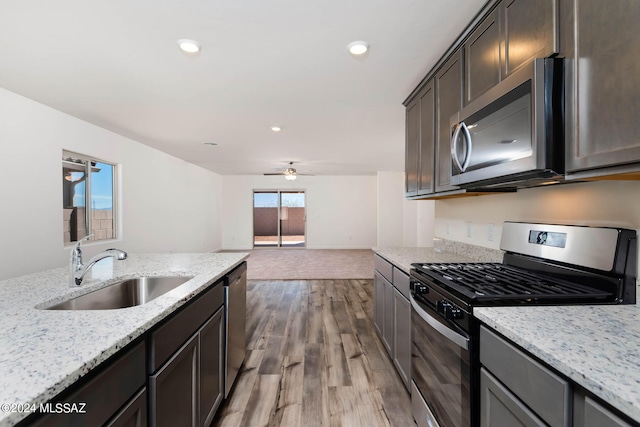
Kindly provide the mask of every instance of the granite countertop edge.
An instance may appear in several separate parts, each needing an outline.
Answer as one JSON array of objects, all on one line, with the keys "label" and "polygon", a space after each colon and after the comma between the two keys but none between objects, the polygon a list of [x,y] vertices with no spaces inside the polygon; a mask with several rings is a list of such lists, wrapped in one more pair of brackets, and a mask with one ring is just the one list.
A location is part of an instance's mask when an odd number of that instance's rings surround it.
[{"label": "granite countertop edge", "polygon": [[[114,261],[110,258],[98,262],[81,287],[71,288],[68,284],[68,269],[60,268],[0,281],[0,344],[0,404],[38,406],[47,402],[149,330],[155,325],[216,282],[247,258],[249,253],[201,253],[197,254],[130,254],[126,261]],[[69,310],[46,310],[42,309],[73,297],[99,289],[121,279],[138,275],[151,276],[173,275],[194,276],[189,281],[144,305],[114,310],[73,311]],[[13,426],[28,416],[30,412],[6,411],[0,411],[0,427]]]}]

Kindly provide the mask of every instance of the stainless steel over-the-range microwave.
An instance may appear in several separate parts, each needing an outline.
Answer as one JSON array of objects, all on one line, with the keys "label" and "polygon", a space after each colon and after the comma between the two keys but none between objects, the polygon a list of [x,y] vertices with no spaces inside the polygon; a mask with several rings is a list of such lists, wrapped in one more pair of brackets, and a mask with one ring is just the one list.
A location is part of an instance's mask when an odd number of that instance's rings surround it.
[{"label": "stainless steel over-the-range microwave", "polygon": [[451,183],[464,188],[479,188],[526,187],[564,180],[564,80],[563,59],[543,58],[534,60],[509,76],[497,85],[470,103],[451,118]]}]

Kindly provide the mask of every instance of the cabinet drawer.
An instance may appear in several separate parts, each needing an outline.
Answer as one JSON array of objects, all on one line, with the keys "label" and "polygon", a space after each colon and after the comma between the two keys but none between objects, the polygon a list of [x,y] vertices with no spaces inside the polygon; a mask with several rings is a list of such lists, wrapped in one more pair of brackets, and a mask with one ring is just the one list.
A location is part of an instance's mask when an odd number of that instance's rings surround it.
[{"label": "cabinet drawer", "polygon": [[374,260],[375,269],[381,273],[381,275],[385,277],[389,282],[393,283],[393,277],[392,272],[393,268],[392,264],[380,256],[376,254]]},{"label": "cabinet drawer", "polygon": [[52,399],[53,405],[57,402],[78,404],[82,403],[86,404],[84,409],[87,413],[79,413],[75,412],[69,413],[47,414],[32,425],[40,427],[65,426],[92,426],[103,425],[126,403],[131,399],[134,394],[144,386],[146,380],[145,369],[145,347],[144,342],[140,342],[115,360],[107,364],[98,375],[94,377],[76,391],[66,396]]},{"label": "cabinet drawer", "polygon": [[569,424],[571,408],[570,404],[571,392],[570,384],[516,347],[483,326],[480,332],[480,361],[490,372],[524,403],[547,423],[552,426],[564,426]]},{"label": "cabinet drawer", "polygon": [[393,284],[403,296],[409,300],[410,298],[410,279],[408,275],[401,270],[394,266],[393,269]]},{"label": "cabinet drawer", "polygon": [[184,344],[215,311],[224,304],[224,292],[223,281],[221,280],[210,289],[183,308],[169,320],[161,326],[151,333],[150,359],[150,373],[154,373],[161,366]]}]

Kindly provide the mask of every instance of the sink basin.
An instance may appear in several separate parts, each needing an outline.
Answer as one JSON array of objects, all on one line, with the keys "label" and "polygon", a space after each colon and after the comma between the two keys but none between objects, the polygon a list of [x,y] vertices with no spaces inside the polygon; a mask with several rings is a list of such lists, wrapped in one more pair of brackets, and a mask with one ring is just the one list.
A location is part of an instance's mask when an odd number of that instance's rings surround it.
[{"label": "sink basin", "polygon": [[122,280],[106,287],[47,308],[49,310],[95,310],[116,309],[142,305],[164,294],[193,278],[188,276],[143,276]]}]

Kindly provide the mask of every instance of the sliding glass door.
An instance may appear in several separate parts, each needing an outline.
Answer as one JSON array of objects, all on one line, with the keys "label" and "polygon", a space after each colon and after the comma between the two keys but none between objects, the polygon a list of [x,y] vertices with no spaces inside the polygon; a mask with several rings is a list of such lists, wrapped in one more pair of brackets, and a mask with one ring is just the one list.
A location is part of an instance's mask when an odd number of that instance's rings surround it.
[{"label": "sliding glass door", "polygon": [[287,191],[271,190],[269,191],[254,191],[253,206],[254,247],[306,247],[306,228],[305,191]]}]

